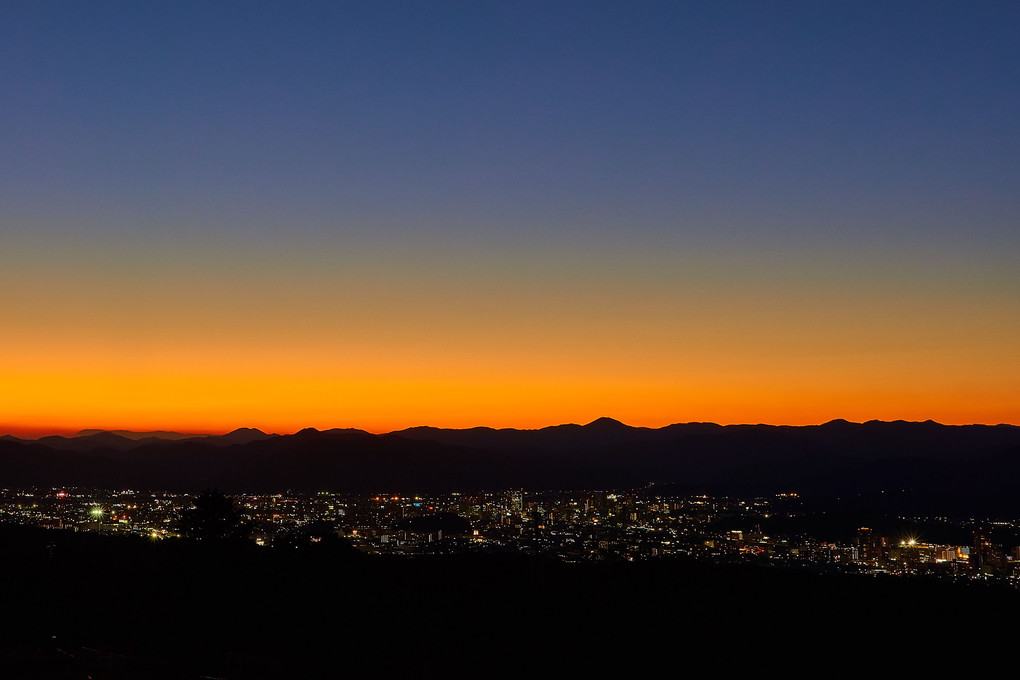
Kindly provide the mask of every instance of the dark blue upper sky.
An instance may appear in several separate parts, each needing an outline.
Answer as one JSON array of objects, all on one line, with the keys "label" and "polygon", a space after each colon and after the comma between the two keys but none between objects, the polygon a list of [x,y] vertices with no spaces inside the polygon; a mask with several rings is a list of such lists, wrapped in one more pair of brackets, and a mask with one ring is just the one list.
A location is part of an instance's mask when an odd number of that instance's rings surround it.
[{"label": "dark blue upper sky", "polygon": [[[502,230],[540,224],[567,240],[626,224],[639,232],[677,229],[676,216],[688,216],[690,230],[717,229],[739,239],[758,228],[778,238],[811,238],[820,218],[852,219],[851,231],[902,229],[905,238],[954,228],[955,210],[979,218],[970,225],[991,239],[1013,230],[1020,176],[1020,7],[1014,3],[755,3],[478,3],[24,2],[6,3],[0,14],[2,184],[5,209],[23,216],[93,211],[115,231],[165,216],[204,224],[243,221],[248,229],[276,229],[285,216],[300,233],[371,220],[398,229],[409,222],[433,229]],[[893,220],[900,210],[913,219]]]}]

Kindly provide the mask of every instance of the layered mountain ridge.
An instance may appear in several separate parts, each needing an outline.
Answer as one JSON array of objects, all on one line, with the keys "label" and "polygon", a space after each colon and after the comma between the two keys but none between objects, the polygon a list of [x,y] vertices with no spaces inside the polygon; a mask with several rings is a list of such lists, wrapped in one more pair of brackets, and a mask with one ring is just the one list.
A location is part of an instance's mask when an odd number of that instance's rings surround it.
[{"label": "layered mountain ridge", "polygon": [[566,424],[531,430],[480,428],[456,429],[417,427],[379,435],[355,429],[303,430],[286,436],[244,427],[224,435],[163,438],[154,433],[87,432],[78,437],[0,438],[0,485],[9,488],[32,486],[83,486],[195,490],[214,486],[226,491],[331,490],[357,492],[417,492],[519,488],[530,489],[637,489],[649,487],[737,494],[767,494],[790,491],[822,497],[897,498],[907,493],[927,500],[921,505],[1020,512],[1020,427],[1009,425],[942,425],[934,422],[876,421],[853,423],[839,419],[815,426],[730,425],[683,423],[657,428],[632,427],[607,417],[584,425]]}]

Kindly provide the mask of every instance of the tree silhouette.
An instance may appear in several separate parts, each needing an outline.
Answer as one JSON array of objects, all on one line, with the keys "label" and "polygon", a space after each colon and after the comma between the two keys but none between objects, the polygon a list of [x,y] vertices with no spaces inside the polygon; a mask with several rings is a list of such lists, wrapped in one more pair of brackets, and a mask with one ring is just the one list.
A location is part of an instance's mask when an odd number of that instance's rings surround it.
[{"label": "tree silhouette", "polygon": [[179,529],[183,535],[201,540],[219,540],[244,536],[244,528],[243,517],[233,500],[217,490],[207,490],[194,499],[192,508],[182,513],[179,522]]}]

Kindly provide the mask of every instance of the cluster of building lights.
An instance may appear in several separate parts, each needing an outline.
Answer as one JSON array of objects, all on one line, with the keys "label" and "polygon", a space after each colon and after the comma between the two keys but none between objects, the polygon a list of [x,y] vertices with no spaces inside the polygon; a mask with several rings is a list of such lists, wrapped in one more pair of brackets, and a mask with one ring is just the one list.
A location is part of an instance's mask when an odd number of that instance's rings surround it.
[{"label": "cluster of building lights", "polygon": [[[637,560],[672,556],[728,562],[748,561],[860,573],[931,574],[956,578],[971,577],[1017,579],[1020,575],[1020,550],[992,544],[984,524],[974,523],[972,545],[952,546],[929,544],[912,535],[890,540],[863,526],[854,540],[843,542],[824,541],[808,535],[767,535],[758,527],[771,517],[797,515],[800,500],[791,492],[768,498],[743,499],[705,496],[664,496],[645,491],[611,492],[591,491],[526,493],[520,489],[470,494],[453,493],[428,496],[392,494],[359,495],[325,492],[302,494],[244,494],[232,496],[250,538],[259,545],[314,543],[333,532],[366,553],[408,555],[463,552],[522,552],[552,556],[567,561],[614,559]],[[138,534],[154,540],[178,536],[180,515],[191,507],[195,496],[186,494],[86,489],[0,489],[0,520],[50,528]],[[432,516],[452,519],[454,524],[414,523],[413,519]]]}]

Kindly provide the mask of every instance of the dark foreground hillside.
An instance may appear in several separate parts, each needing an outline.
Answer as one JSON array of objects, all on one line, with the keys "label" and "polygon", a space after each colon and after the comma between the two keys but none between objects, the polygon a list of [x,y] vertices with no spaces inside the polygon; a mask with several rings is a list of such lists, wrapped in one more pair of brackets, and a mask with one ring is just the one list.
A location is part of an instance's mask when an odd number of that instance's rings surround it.
[{"label": "dark foreground hillside", "polygon": [[1015,591],[990,588],[676,562],[564,564],[521,555],[398,559],[363,556],[337,543],[282,550],[240,544],[138,539],[0,525],[5,596],[0,662],[4,678],[302,678],[413,674],[418,677],[540,677],[668,670],[671,675],[709,669],[735,671],[785,667],[807,669],[838,660],[908,652],[915,660],[966,657],[978,649],[993,649],[1012,637],[1011,619],[1020,602]]}]

